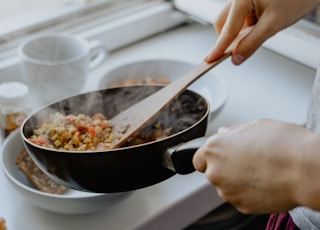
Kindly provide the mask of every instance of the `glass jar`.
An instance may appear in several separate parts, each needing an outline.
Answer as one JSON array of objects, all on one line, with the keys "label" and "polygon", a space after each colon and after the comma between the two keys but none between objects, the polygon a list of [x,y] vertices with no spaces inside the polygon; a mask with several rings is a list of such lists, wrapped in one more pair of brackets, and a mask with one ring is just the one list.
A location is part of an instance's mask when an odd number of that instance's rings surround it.
[{"label": "glass jar", "polygon": [[8,82],[0,83],[0,124],[1,130],[3,137],[7,137],[10,133],[21,125],[31,111],[31,107],[29,106],[28,99],[29,89],[27,85],[21,82],[12,81]]}]

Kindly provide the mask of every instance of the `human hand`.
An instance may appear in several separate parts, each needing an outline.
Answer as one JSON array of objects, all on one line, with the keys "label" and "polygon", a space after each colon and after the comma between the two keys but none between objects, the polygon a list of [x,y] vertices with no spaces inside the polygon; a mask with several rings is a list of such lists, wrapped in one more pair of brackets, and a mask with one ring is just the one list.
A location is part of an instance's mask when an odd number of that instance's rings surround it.
[{"label": "human hand", "polygon": [[319,0],[229,0],[228,4],[224,8],[217,19],[214,23],[215,30],[220,35],[215,45],[204,60],[208,62],[212,62],[222,56],[227,48],[237,36],[242,29],[254,25],[253,30],[244,38],[242,40],[234,50],[232,57],[232,62],[237,65],[241,64],[243,62],[249,57],[269,38],[283,29],[293,24],[313,10],[320,2]]},{"label": "human hand", "polygon": [[[244,213],[275,213],[289,210],[294,207],[304,202],[304,196],[311,198],[314,205],[315,203],[311,195],[306,191],[306,187],[313,187],[314,180],[308,181],[310,175],[306,176],[302,164],[302,157],[311,146],[310,142],[314,140],[315,134],[301,126],[292,124],[268,120],[260,120],[251,123],[227,128],[220,129],[218,133],[212,136],[207,140],[206,144],[199,149],[194,156],[193,161],[196,170],[204,172],[209,181],[216,186],[217,192],[222,198],[231,203],[240,211]],[[319,164],[314,166],[319,169]],[[307,167],[312,167],[310,163]]]}]

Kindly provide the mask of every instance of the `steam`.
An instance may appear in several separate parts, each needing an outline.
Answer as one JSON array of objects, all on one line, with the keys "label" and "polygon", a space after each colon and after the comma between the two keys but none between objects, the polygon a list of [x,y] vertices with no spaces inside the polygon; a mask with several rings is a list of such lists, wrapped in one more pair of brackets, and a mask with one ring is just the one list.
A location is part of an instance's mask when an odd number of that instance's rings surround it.
[{"label": "steam", "polygon": [[[28,122],[28,129],[27,133],[30,135],[34,129],[40,125],[46,119],[51,115],[59,112],[66,115],[71,114],[85,114],[90,116],[98,112],[103,114],[109,120],[123,110],[136,103],[161,88],[163,86],[156,85],[154,86],[132,86],[106,89],[82,94],[62,100],[42,109],[34,114]],[[193,125],[203,117],[208,110],[208,106],[203,98],[192,92],[185,92],[178,99],[174,101],[158,116],[146,127],[140,132],[146,134],[151,132],[154,128],[153,126],[156,122],[160,123],[163,129],[171,128],[173,133],[177,133],[184,130]],[[133,114],[132,116],[140,115],[138,114]]]}]

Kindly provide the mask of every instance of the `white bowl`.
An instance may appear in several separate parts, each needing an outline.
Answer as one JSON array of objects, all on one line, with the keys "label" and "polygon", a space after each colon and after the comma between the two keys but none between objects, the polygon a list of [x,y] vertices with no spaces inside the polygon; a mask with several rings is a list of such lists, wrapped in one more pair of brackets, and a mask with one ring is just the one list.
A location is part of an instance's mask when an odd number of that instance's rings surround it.
[{"label": "white bowl", "polygon": [[51,194],[43,192],[33,187],[29,181],[28,181],[23,172],[18,169],[15,162],[18,155],[24,148],[19,130],[16,130],[5,139],[2,149],[1,164],[5,174],[13,188],[27,200],[34,205],[43,209],[59,213],[70,214],[79,214],[96,212],[101,210],[106,209],[116,202],[120,201],[128,196],[130,192],[106,194],[83,192],[69,189],[64,193],[60,195]]},{"label": "white bowl", "polygon": [[[115,83],[121,82],[125,80],[143,80],[148,77],[155,78],[159,78],[168,77],[170,82],[175,80],[182,76],[197,65],[187,62],[178,60],[156,59],[152,60],[148,59],[149,60],[140,60],[121,64],[108,71],[102,78],[99,83],[99,88],[102,89],[110,87]],[[209,72],[208,72],[192,84],[188,89],[195,91],[207,99],[210,105],[210,110],[211,114],[215,112],[222,107],[222,106],[226,101],[228,97],[228,88],[226,83],[223,79],[216,76]]]}]

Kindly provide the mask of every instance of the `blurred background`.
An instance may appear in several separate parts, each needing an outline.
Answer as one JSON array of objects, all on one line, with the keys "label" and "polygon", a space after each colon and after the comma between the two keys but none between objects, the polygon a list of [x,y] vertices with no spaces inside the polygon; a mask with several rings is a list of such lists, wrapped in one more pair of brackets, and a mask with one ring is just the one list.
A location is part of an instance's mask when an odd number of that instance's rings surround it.
[{"label": "blurred background", "polygon": [[49,9],[62,7],[68,5],[81,4],[85,4],[89,2],[96,1],[94,0],[1,0],[0,17],[0,21],[12,19],[19,16],[28,14],[32,14],[38,12],[42,10],[49,10]]}]

